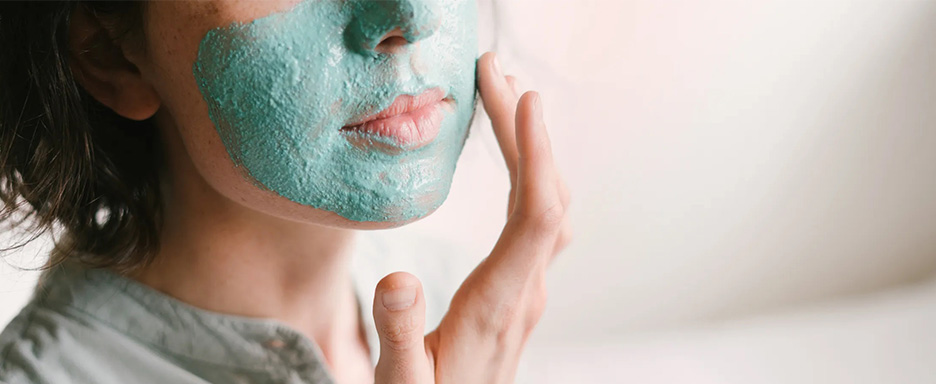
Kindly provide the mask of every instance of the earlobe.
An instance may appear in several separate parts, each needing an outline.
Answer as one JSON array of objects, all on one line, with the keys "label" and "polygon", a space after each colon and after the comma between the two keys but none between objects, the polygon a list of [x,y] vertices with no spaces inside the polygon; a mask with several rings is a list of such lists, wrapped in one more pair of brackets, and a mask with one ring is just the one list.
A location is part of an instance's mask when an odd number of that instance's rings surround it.
[{"label": "earlobe", "polygon": [[144,78],[137,66],[127,59],[122,48],[100,21],[79,4],[72,13],[69,28],[69,64],[77,82],[93,97],[119,115],[132,120],[144,120],[153,116],[160,107],[161,102],[154,88]]}]

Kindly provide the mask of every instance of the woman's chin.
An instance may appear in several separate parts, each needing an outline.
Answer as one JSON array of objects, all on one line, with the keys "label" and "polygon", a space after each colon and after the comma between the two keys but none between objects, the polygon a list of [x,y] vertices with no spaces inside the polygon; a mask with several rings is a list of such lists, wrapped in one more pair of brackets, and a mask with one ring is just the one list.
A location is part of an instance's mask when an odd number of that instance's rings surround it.
[{"label": "woman's chin", "polygon": [[433,213],[444,203],[447,193],[442,194],[436,193],[430,193],[415,200],[411,200],[405,203],[383,207],[379,212],[372,212],[364,216],[373,217],[378,217],[378,219],[355,220],[354,218],[343,217],[350,228],[366,230],[373,230],[397,228],[417,221],[429,216]]},{"label": "woman's chin", "polygon": [[363,230],[374,230],[391,229],[401,227],[413,223],[431,215],[439,207],[435,207],[427,210],[425,214],[412,217],[394,216],[388,216],[386,220],[370,221],[358,221],[342,217],[339,221],[336,226],[352,229]]},{"label": "woman's chin", "polygon": [[[446,200],[450,186],[435,188],[429,191],[414,191],[397,199],[387,199],[379,204],[367,204],[359,200],[349,199],[333,206],[318,206],[311,204],[298,202],[268,189],[257,188],[256,184],[247,184],[241,177],[238,183],[226,183],[221,179],[216,184],[223,185],[237,184],[237,189],[219,189],[220,193],[233,203],[244,206],[256,212],[297,223],[338,228],[360,230],[376,230],[397,228],[417,221],[434,213]],[[306,200],[314,200],[311,196]]]}]

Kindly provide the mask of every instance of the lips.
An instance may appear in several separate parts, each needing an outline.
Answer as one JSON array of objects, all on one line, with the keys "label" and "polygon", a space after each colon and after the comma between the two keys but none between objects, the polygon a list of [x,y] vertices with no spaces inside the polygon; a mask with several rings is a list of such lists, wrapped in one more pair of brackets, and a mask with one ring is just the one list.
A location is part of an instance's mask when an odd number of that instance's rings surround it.
[{"label": "lips", "polygon": [[444,108],[449,108],[454,101],[445,97],[445,92],[440,88],[432,88],[418,95],[399,95],[390,106],[385,109],[374,114],[355,119],[350,123],[341,128],[347,139],[355,146],[364,149],[375,149],[393,154],[422,147],[432,142],[439,133],[441,123],[444,118]]}]

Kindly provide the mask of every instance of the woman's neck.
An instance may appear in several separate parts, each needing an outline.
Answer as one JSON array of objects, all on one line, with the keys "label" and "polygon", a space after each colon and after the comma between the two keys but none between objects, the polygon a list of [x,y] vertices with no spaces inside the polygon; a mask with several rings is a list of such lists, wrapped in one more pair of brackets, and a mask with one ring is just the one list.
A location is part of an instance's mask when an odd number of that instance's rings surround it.
[{"label": "woman's neck", "polygon": [[220,199],[213,202],[204,202],[196,208],[191,206],[176,206],[164,212],[165,221],[161,235],[161,247],[154,263],[130,276],[141,282],[191,305],[211,311],[242,316],[278,319],[323,344],[329,344],[331,338],[358,331],[348,325],[358,325],[357,303],[350,268],[350,247],[353,239],[350,231],[302,224],[261,217],[255,212],[237,212]]},{"label": "woman's neck", "polygon": [[198,173],[179,144],[170,142],[167,146],[167,178],[164,190],[163,220],[160,249],[153,264],[131,274],[130,277],[191,305],[211,311],[242,316],[276,319],[294,328],[316,342],[328,360],[344,360],[346,356],[368,350],[361,333],[361,325],[350,267],[353,231],[291,221],[258,212],[228,199],[217,192]]}]

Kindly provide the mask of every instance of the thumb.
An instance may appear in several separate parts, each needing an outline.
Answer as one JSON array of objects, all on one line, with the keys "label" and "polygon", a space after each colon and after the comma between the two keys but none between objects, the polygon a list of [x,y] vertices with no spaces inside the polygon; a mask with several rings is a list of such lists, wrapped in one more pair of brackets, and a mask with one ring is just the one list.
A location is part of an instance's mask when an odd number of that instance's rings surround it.
[{"label": "thumb", "polygon": [[425,302],[420,281],[414,275],[404,272],[394,272],[381,280],[377,285],[373,308],[373,313],[380,342],[379,360],[375,372],[375,384],[433,384],[433,376],[424,342],[425,310]]}]

